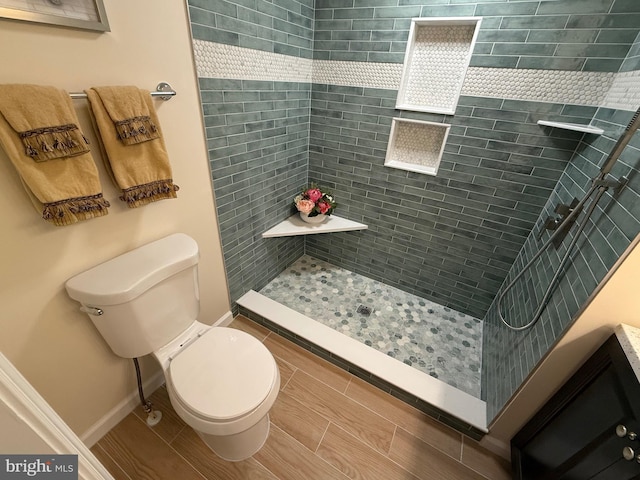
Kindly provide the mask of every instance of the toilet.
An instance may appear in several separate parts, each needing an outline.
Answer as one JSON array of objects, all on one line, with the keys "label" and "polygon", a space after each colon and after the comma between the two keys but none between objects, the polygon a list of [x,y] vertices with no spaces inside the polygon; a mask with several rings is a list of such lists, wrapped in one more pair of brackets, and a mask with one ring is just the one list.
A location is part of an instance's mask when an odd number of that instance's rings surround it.
[{"label": "toilet", "polygon": [[81,304],[80,309],[88,315],[114,353],[123,358],[134,358],[152,354],[162,367],[169,396],[173,407],[177,413],[220,458],[231,461],[238,461],[251,457],[264,445],[269,433],[269,412],[279,392],[280,374],[273,356],[261,342],[245,332],[230,328],[209,326],[197,320],[199,309],[198,266],[199,254],[197,242],[187,235],[176,233],[128,252],[77,275],[67,281],[65,286],[69,296]]}]

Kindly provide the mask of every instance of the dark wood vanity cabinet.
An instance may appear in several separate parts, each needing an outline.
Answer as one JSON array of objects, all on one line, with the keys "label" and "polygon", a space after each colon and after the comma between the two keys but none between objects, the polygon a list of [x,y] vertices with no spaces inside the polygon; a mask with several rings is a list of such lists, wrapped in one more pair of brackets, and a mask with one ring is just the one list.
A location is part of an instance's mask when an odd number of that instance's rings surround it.
[{"label": "dark wood vanity cabinet", "polygon": [[517,434],[511,441],[514,478],[523,480],[544,479],[582,480],[586,479],[615,480],[640,479],[640,384],[614,334],[584,364]]}]

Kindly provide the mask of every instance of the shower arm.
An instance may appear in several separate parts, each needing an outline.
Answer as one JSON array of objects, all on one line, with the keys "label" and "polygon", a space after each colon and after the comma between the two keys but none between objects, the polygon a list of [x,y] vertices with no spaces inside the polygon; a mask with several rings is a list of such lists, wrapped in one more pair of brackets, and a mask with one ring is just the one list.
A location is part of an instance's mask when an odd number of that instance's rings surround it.
[{"label": "shower arm", "polygon": [[[530,328],[539,320],[554,289],[555,285],[568,258],[579,237],[586,225],[602,195],[610,188],[614,188],[617,195],[626,185],[629,180],[624,177],[616,181],[608,181],[606,178],[624,149],[640,126],[640,108],[638,108],[626,128],[602,166],[598,175],[592,179],[592,185],[582,199],[569,213],[551,236],[540,248],[534,256],[502,291],[498,297],[496,306],[498,315],[503,324],[513,331],[520,331]],[[525,325],[517,327],[511,325],[502,314],[502,300],[520,278],[526,273],[537,260],[563,231],[563,227],[581,212],[582,207],[596,190],[598,190],[596,197],[591,203],[583,221],[573,238],[537,308],[532,319]]]}]

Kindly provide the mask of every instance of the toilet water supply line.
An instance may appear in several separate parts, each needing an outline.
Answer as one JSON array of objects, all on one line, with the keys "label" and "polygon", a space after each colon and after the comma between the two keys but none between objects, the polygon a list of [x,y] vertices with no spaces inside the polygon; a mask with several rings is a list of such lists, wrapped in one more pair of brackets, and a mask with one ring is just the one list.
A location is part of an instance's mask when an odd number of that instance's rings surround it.
[{"label": "toilet water supply line", "polygon": [[141,403],[144,410],[147,414],[147,419],[146,421],[147,425],[151,427],[157,425],[160,421],[162,417],[161,411],[153,410],[153,404],[149,401],[145,399],[143,390],[139,363],[137,358],[133,358],[134,366],[135,366],[137,383],[138,388],[138,392]]},{"label": "toilet water supply line", "polygon": [[[555,287],[570,256],[579,238],[602,196],[610,188],[614,188],[616,197],[626,185],[629,179],[622,177],[616,181],[605,179],[608,175],[624,149],[640,126],[640,107],[636,112],[606,160],[597,176],[592,179],[592,185],[584,196],[559,225],[551,236],[540,248],[536,254],[501,292],[497,301],[497,313],[503,324],[513,331],[523,331],[533,326],[539,319],[554,291]],[[595,191],[597,195],[591,202],[583,220],[580,224],[557,268],[531,320],[523,326],[515,327],[506,320],[502,313],[502,302],[507,293],[511,290],[516,283],[533,265],[553,242],[559,236],[567,233],[563,230],[571,225],[571,221],[580,214],[584,205]]]}]

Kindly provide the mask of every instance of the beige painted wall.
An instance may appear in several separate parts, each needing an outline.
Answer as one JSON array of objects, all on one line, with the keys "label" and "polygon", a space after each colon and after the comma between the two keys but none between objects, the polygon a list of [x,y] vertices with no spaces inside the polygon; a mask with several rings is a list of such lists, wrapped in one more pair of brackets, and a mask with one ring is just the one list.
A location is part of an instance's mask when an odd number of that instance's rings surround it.
[{"label": "beige painted wall", "polygon": [[503,442],[507,443],[533,415],[600,346],[614,331],[615,327],[621,323],[640,327],[640,297],[638,290],[640,275],[640,234],[628,249],[626,258],[620,260],[609,276],[601,284],[598,290],[567,332],[526,381],[511,401],[490,427],[491,436]]},{"label": "beige painted wall", "polygon": [[[2,223],[0,266],[0,349],[74,430],[81,435],[135,389],[135,376],[131,362],[113,355],[86,316],[78,311],[78,304],[68,298],[64,290],[65,279],[94,265],[142,244],[181,230],[198,240],[201,250],[200,276],[202,297],[200,320],[211,323],[223,316],[230,307],[213,202],[207,155],[192,57],[185,2],[163,2],[161,6],[153,0],[105,2],[111,33],[99,33],[0,19],[0,83],[28,83],[53,85],[73,92],[100,85],[134,85],[152,90],[161,81],[168,81],[179,94],[169,102],[155,101],[173,168],[174,180],[181,187],[176,200],[166,200],[131,210],[118,201],[118,193],[107,176],[96,148],[93,154],[99,169],[105,196],[112,204],[109,215],[66,227],[55,227],[43,221],[32,206],[15,171],[4,153],[0,151],[0,216]],[[97,145],[87,114],[86,100],[75,100],[83,129],[91,136],[92,144]],[[147,360],[143,365],[146,376],[154,372],[155,365]]]},{"label": "beige painted wall", "polygon": [[[130,210],[121,205],[103,167],[101,157],[94,151],[106,198],[111,201],[110,215],[67,227],[53,227],[41,220],[29,201],[12,166],[0,150],[0,217],[2,221],[0,240],[0,349],[75,431],[80,435],[135,389],[135,380],[130,361],[114,357],[87,318],[64,293],[64,281],[78,272],[139,245],[180,230],[196,238],[201,249],[202,320],[211,324],[230,308],[215,215],[186,14],[183,2],[164,2],[161,9],[153,0],[138,0],[134,2],[107,2],[106,8],[112,32],[103,34],[0,19],[0,83],[32,83],[53,85],[75,92],[94,85],[131,84],[152,90],[159,81],[169,81],[179,94],[169,102],[156,102],[177,184],[181,186],[178,198]],[[507,442],[516,431],[610,333],[618,322],[640,325],[640,297],[634,289],[640,269],[640,247],[636,248],[550,355],[534,373],[492,428],[492,435]],[[96,140],[87,117],[85,101],[76,101],[83,128],[95,145]]]}]

